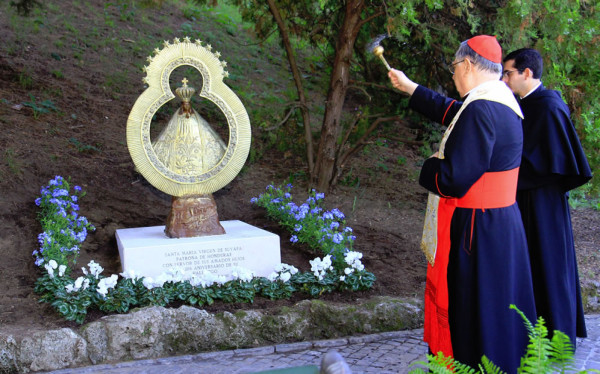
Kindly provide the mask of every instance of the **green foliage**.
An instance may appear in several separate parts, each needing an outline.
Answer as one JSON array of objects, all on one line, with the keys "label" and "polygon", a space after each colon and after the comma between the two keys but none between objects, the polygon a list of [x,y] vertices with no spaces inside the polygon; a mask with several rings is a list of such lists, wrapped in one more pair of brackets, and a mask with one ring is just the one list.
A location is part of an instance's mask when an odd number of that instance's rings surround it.
[{"label": "green foliage", "polygon": [[7,148],[4,152],[4,161],[13,175],[20,175],[22,171],[21,168],[21,162],[19,162],[16,156],[15,150],[12,148]]},{"label": "green foliage", "polygon": [[29,94],[30,100],[29,102],[24,102],[23,105],[29,107],[33,110],[34,118],[38,119],[41,114],[48,113],[51,111],[57,112],[58,110],[54,104],[51,100],[47,99],[41,102],[37,102],[35,97],[33,94]]},{"label": "green foliage", "polygon": [[[600,9],[591,2],[563,0],[555,1],[509,0],[506,7],[498,10],[498,17],[496,21],[504,50],[508,51],[523,47],[537,48],[543,56],[545,68],[543,79],[545,86],[561,91],[571,110],[574,123],[582,142],[592,170],[600,169],[600,154],[596,151],[600,146],[600,90],[596,84],[600,79],[600,51],[596,48],[600,26]],[[596,178],[592,180],[590,193],[596,198],[600,192],[600,180]]]},{"label": "green foliage", "polygon": [[237,269],[232,274],[233,280],[207,272],[200,277],[190,277],[177,270],[160,275],[156,280],[137,276],[131,272],[107,277],[102,275],[103,268],[92,260],[87,267],[82,268],[83,274],[74,280],[71,276],[79,250],[79,246],[85,239],[88,231],[95,228],[83,217],[77,215],[79,199],[85,195],[79,186],[75,186],[75,194],[71,194],[69,181],[57,176],[41,189],[41,197],[35,200],[40,209],[38,217],[44,231],[39,237],[40,249],[34,251],[35,262],[42,272],[35,285],[35,292],[40,294],[40,301],[49,303],[66,320],[83,323],[89,310],[96,309],[108,313],[126,313],[132,308],[152,305],[167,306],[176,302],[199,306],[212,304],[217,300],[228,303],[252,303],[256,295],[274,299],[290,298],[294,292],[303,292],[312,297],[318,297],[326,292],[365,290],[371,288],[375,280],[373,273],[366,272],[355,252],[347,256],[347,268],[336,271],[325,260],[315,259],[312,272],[300,273],[294,266],[279,264],[268,278],[256,277],[243,269]]},{"label": "green foliage", "polygon": [[[528,331],[529,341],[525,354],[521,359],[521,364],[517,371],[519,373],[543,374],[548,373],[569,373],[576,372],[574,365],[574,350],[568,336],[560,331],[554,331],[552,339],[548,339],[548,332],[543,317],[539,316],[535,327],[515,305],[510,305],[510,309],[514,310],[521,316]],[[446,357],[440,352],[436,355],[427,355],[427,362],[418,362],[414,364],[421,366],[433,373],[442,373],[471,374],[475,373],[498,374],[505,373],[485,356],[482,357],[482,361],[477,370],[461,363],[450,357]],[[415,368],[409,373],[425,373],[424,368]],[[591,372],[600,372],[595,369]],[[590,371],[581,371],[585,373]]]},{"label": "green foliage", "polygon": [[82,153],[101,152],[101,150],[99,147],[87,144],[82,143],[77,139],[73,137],[69,138],[69,143],[73,145],[77,150],[78,152]]}]

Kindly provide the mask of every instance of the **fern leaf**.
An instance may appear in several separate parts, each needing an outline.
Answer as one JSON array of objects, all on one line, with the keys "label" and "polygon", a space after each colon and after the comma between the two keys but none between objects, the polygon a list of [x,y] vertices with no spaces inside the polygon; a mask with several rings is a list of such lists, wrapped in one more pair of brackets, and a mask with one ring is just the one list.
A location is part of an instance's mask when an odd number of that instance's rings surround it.
[{"label": "fern leaf", "polygon": [[573,346],[568,336],[561,331],[555,330],[551,341],[550,342],[549,354],[552,360],[554,370],[559,373],[565,373],[569,371],[575,371],[574,362],[574,351]]},{"label": "fern leaf", "polygon": [[480,369],[481,373],[492,374],[505,374],[507,373],[503,371],[491,361],[484,355],[481,360]]}]

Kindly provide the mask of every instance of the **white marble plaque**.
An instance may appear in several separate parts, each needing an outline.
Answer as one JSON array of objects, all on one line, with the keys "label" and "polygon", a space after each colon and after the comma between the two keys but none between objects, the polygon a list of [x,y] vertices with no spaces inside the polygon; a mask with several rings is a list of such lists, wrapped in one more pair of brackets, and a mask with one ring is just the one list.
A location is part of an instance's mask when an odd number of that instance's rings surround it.
[{"label": "white marble plaque", "polygon": [[170,270],[183,269],[187,274],[200,275],[206,270],[216,274],[228,276],[234,267],[242,267],[251,271],[257,276],[267,277],[281,261],[279,236],[238,220],[220,222],[227,234],[218,235],[188,238],[169,238],[164,233],[165,226],[159,226],[123,229],[116,230],[116,236],[123,272],[133,271],[137,274],[147,277],[155,277]]}]

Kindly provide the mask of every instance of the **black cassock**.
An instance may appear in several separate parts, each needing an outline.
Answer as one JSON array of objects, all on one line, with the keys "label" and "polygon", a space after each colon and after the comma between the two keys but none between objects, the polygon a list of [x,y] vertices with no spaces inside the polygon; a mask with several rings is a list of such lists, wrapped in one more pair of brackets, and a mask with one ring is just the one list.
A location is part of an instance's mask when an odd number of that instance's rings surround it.
[{"label": "black cassock", "polygon": [[[527,345],[527,332],[522,318],[508,306],[514,303],[533,323],[536,317],[530,266],[525,234],[519,209],[516,203],[505,208],[489,209],[476,209],[456,208],[451,221],[451,244],[448,269],[449,320],[454,358],[461,362],[476,368],[484,354],[501,368],[510,373],[516,372]],[[428,158],[421,169],[420,184],[431,192],[452,197],[462,197],[484,173],[510,170],[520,166],[523,140],[521,118],[506,105],[486,100],[475,100],[464,109],[446,143],[444,153],[445,159]],[[419,86],[412,96],[409,105],[432,120],[448,126],[462,104]]]},{"label": "black cassock", "polygon": [[578,137],[571,122],[569,109],[562,99],[560,93],[540,86],[520,102],[524,117],[523,123],[524,145],[517,195],[517,200],[521,211],[527,237],[531,262],[537,313],[544,318],[549,331],[559,330],[568,335],[575,346],[576,336],[586,337],[586,331],[568,201],[568,191],[585,183],[591,179],[591,171]]}]

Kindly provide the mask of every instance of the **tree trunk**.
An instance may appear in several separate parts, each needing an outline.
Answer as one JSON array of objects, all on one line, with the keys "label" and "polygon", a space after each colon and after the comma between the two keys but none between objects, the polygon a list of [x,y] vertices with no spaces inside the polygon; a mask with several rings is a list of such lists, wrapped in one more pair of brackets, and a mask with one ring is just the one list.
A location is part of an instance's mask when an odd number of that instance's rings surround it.
[{"label": "tree trunk", "polygon": [[337,138],[340,132],[340,120],[349,81],[350,62],[353,54],[353,47],[361,24],[361,14],[365,5],[364,0],[348,0],[347,2],[343,24],[340,30],[336,48],[336,52],[327,100],[324,119],[315,166],[315,174],[317,178],[317,191],[325,192],[329,191],[334,175]]},{"label": "tree trunk", "polygon": [[302,112],[303,122],[305,132],[306,152],[309,173],[311,181],[315,179],[314,170],[314,153],[313,148],[312,133],[310,125],[310,119],[300,73],[296,61],[287,30],[278,8],[276,5],[274,0],[267,0],[271,12],[277,24],[293,75],[295,83],[297,88],[299,100],[301,105],[300,107]]}]

